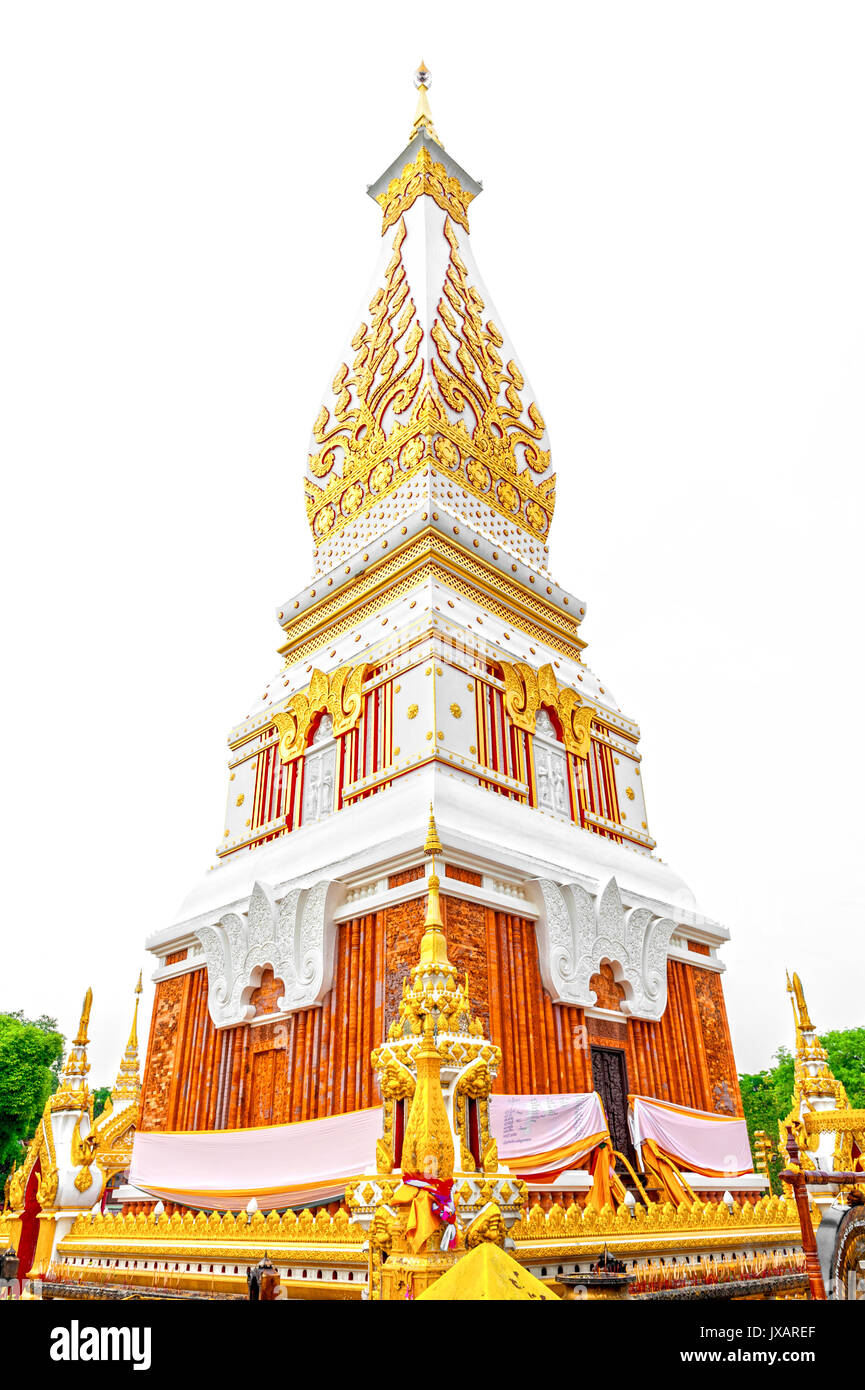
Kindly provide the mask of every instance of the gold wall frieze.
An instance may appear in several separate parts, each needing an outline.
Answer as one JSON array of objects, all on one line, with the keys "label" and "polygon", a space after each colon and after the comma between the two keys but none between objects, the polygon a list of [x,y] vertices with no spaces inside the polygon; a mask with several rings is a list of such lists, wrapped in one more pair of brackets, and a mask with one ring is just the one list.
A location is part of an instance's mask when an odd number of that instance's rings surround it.
[{"label": "gold wall frieze", "polygon": [[311,726],[316,716],[326,711],[332,716],[334,736],[339,736],[354,728],[359,721],[362,707],[362,688],[368,667],[367,662],[357,666],[345,665],[328,675],[318,669],[314,670],[308,689],[294,694],[289,701],[287,709],[273,713],[272,720],[279,733],[279,755],[281,762],[288,763],[299,756],[305,751]]},{"label": "gold wall frieze", "polygon": [[311,1248],[352,1247],[362,1244],[363,1234],[343,1209],[331,1216],[323,1207],[313,1214],[310,1210],[262,1213],[257,1211],[250,1219],[245,1212],[193,1211],[176,1212],[172,1215],[105,1213],[80,1213],[61,1246],[70,1254],[120,1247],[140,1258],[160,1258],[159,1251],[175,1247],[178,1241],[197,1251],[226,1250],[239,1251],[238,1243],[268,1241]]},{"label": "gold wall frieze", "polygon": [[401,173],[390,181],[386,190],[377,196],[376,200],[382,208],[383,216],[382,234],[408,210],[421,195],[431,196],[436,204],[468,232],[467,208],[475,195],[462,187],[458,178],[449,174],[445,166],[435,160],[427,148],[422,145],[413,161],[406,163]]},{"label": "gold wall frieze", "polygon": [[510,1232],[518,1243],[545,1245],[554,1239],[609,1240],[616,1238],[637,1242],[642,1249],[653,1240],[664,1242],[673,1239],[683,1244],[690,1242],[695,1249],[704,1246],[721,1248],[726,1241],[733,1245],[752,1242],[776,1241],[790,1231],[799,1232],[794,1201],[764,1195],[755,1202],[735,1203],[731,1212],[723,1201],[684,1203],[677,1209],[670,1204],[651,1203],[649,1207],[638,1205],[631,1215],[623,1205],[615,1211],[608,1207],[599,1214],[590,1207],[564,1206],[557,1201],[546,1214],[537,1204]]}]

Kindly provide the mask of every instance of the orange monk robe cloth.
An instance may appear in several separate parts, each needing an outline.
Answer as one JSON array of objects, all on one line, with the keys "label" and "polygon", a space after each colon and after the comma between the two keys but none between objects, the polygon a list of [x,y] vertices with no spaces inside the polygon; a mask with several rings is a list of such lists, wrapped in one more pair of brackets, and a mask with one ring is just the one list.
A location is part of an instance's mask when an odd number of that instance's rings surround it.
[{"label": "orange monk robe cloth", "polygon": [[695,1194],[674,1162],[666,1156],[653,1139],[644,1138],[642,1146],[643,1164],[646,1174],[654,1177],[669,1202],[677,1208],[683,1203],[689,1204],[695,1200]]},{"label": "orange monk robe cloth", "polygon": [[[197,1209],[243,1211],[253,1196],[262,1210],[306,1207],[341,1199],[347,1182],[375,1170],[375,1148],[384,1124],[381,1106],[335,1116],[290,1124],[246,1129],[188,1132],[140,1132],[135,1136],[129,1184],[160,1198]],[[518,1176],[554,1175],[585,1160],[595,1146],[608,1135],[603,1109],[596,1094],[556,1096],[491,1096],[491,1130],[498,1143],[500,1160]]]},{"label": "orange monk robe cloth", "polygon": [[433,1196],[430,1191],[409,1182],[400,1184],[390,1200],[392,1206],[409,1205],[409,1212],[406,1224],[406,1236],[413,1252],[418,1253],[429,1237],[443,1230],[442,1222],[433,1211]]},{"label": "orange monk robe cloth", "polygon": [[603,1142],[591,1155],[590,1167],[593,1183],[586,1200],[588,1205],[600,1214],[607,1205],[614,1210],[625,1201],[626,1189],[616,1174],[613,1165],[610,1146]]}]

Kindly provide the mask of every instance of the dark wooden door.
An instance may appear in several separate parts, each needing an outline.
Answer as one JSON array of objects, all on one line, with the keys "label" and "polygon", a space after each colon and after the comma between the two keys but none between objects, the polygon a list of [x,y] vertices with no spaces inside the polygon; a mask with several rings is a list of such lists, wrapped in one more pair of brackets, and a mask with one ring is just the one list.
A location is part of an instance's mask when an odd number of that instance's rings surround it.
[{"label": "dark wooden door", "polygon": [[603,1102],[614,1148],[626,1156],[630,1162],[634,1164],[634,1155],[628,1127],[628,1094],[627,1071],[624,1051],[620,1049],[593,1046],[591,1050],[593,1085]]}]

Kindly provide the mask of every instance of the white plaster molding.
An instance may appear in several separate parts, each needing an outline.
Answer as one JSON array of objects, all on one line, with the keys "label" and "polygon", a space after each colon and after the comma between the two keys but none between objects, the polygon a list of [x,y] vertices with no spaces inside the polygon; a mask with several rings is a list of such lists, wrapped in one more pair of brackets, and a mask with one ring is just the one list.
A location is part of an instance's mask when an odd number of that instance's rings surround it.
[{"label": "white plaster molding", "polygon": [[622,1014],[655,1021],[661,1019],[667,1003],[666,964],[670,940],[676,928],[676,922],[641,907],[624,910],[615,876],[595,895],[579,884],[539,880],[537,885],[543,904],[537,925],[541,975],[555,1002],[582,1007],[596,1006],[597,996],[590,986],[591,977],[599,970],[602,960],[610,960],[616,980],[625,986],[625,995],[621,1007]]},{"label": "white plaster molding", "polygon": [[203,946],[208,974],[208,1003],[211,1016],[218,1027],[232,1026],[249,1019],[253,1013],[250,998],[267,966],[284,983],[285,991],[277,1004],[281,1014],[319,1004],[331,986],[334,924],[326,906],[331,882],[324,879],[307,888],[289,888],[280,899],[271,886],[256,880],[245,912],[226,912],[215,922],[199,926],[195,934]]}]

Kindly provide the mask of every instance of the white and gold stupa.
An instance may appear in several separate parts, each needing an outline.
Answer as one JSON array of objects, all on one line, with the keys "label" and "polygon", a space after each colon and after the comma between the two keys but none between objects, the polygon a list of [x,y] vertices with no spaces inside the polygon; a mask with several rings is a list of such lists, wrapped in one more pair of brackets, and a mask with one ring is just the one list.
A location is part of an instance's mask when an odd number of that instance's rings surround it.
[{"label": "white and gold stupa", "polygon": [[[431,120],[425,66],[410,141],[369,191],[381,211],[381,249],[364,313],[352,325],[315,416],[303,486],[313,542],[313,577],[278,608],[280,669],[229,734],[228,795],[214,866],[202,876],[174,919],[149,937],[156,986],[130,1181],[139,1190],[122,1215],[80,1215],[57,1247],[64,1277],[237,1293],[264,1250],[278,1251],[283,1278],[301,1296],[353,1297],[447,1263],[429,1249],[399,1251],[402,1264],[381,1262],[382,1239],[403,1241],[402,1216],[385,1213],[419,1154],[416,1132],[436,1138],[456,1214],[468,1241],[512,1241],[516,1258],[541,1280],[580,1272],[609,1243],[643,1265],[661,1250],[699,1261],[723,1254],[793,1258],[792,1215],[752,1170],[721,984],[726,929],[701,912],[685,882],[652,852],[637,727],[585,659],[585,604],[551,576],[549,548],[556,479],[543,414],[473,258],[468,215],[481,186],[446,152]],[[613,1157],[634,1179],[640,1202],[617,1209]],[[436,870],[431,874],[422,837],[431,811]],[[697,1127],[702,1148],[676,1137]]]},{"label": "white and gold stupa", "polygon": [[[153,934],[157,991],[142,1109],[145,1128],[210,1128],[308,1118],[370,1104],[377,1094],[371,1067],[343,1054],[343,990],[360,1049],[369,1054],[396,1016],[399,983],[408,968],[396,923],[410,916],[419,929],[426,874],[417,835],[431,801],[446,851],[443,901],[457,964],[469,963],[474,1006],[503,1050],[503,1085],[511,1090],[591,1090],[593,1059],[565,1042],[589,1019],[599,1049],[596,1083],[617,1091],[617,1122],[623,1143],[628,1088],[728,1114],[740,1105],[720,983],[726,929],[700,913],[683,880],[652,854],[636,726],[584,659],[584,602],[555,582],[547,566],[556,485],[546,427],[531,387],[478,271],[470,243],[468,212],[481,187],[445,152],[426,100],[430,73],[421,65],[419,104],[409,143],[370,190],[382,213],[382,247],[364,317],[354,325],[315,419],[304,485],[315,556],[313,579],[279,608],[282,667],[229,737],[229,789],[217,864],[190,894],[175,922]],[[291,1058],[265,1057],[266,1026],[283,1020],[292,1029]],[[530,1046],[507,1020],[518,995],[517,975],[533,1024]],[[363,935],[363,961],[351,949],[355,933]],[[177,1063],[197,1073],[178,1081]]]}]

